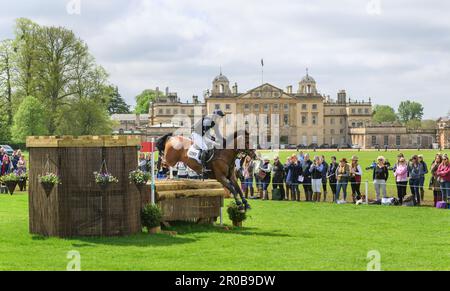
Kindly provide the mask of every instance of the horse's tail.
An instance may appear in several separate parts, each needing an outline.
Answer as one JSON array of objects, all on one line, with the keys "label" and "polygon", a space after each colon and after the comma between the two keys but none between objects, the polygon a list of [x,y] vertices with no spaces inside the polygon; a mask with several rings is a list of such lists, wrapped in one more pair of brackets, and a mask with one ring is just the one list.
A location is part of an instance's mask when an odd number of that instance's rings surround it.
[{"label": "horse's tail", "polygon": [[169,133],[159,138],[156,142],[156,147],[158,150],[160,155],[163,155],[164,153],[165,146],[168,139],[173,136],[173,133]]}]

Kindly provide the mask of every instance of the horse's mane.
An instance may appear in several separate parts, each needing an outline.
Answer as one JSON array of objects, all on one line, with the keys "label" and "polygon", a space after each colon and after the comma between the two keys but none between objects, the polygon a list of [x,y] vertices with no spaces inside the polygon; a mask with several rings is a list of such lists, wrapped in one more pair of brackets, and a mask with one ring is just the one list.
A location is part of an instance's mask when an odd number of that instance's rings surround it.
[{"label": "horse's mane", "polygon": [[227,144],[232,143],[236,143],[236,141],[239,136],[243,136],[246,140],[244,142],[248,139],[249,135],[249,132],[246,130],[238,130],[233,133],[229,134],[227,137],[223,138],[223,147],[226,148],[227,148]]}]

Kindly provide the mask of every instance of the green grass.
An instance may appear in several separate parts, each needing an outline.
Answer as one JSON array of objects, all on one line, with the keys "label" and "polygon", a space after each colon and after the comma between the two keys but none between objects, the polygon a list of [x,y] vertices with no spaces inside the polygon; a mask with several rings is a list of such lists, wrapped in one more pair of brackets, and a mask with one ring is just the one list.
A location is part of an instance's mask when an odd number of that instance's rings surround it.
[{"label": "green grass", "polygon": [[[403,150],[399,151],[395,150],[390,150],[386,152],[383,150],[379,152],[374,150],[372,151],[342,150],[338,152],[336,150],[332,151],[327,150],[325,151],[319,150],[315,152],[312,150],[303,150],[304,153],[309,153],[312,160],[315,155],[324,155],[328,164],[330,161],[332,156],[336,156],[338,160],[341,158],[346,158],[350,161],[352,156],[354,155],[358,156],[360,164],[363,170],[363,174],[362,181],[369,181],[368,193],[370,199],[375,199],[375,193],[373,185],[371,184],[372,180],[372,170],[365,170],[380,154],[391,162],[392,166],[396,163],[397,156],[400,152],[404,154],[407,160],[415,154],[422,154],[429,169],[437,152],[439,151],[433,150],[423,150],[419,151],[415,150]],[[280,157],[280,161],[285,162],[287,157],[291,156],[293,154],[299,154],[294,150],[282,150],[280,151],[260,151],[263,157],[269,157],[273,163],[273,157],[277,155]],[[397,191],[395,183],[395,178],[392,171],[388,172],[390,174],[387,187],[388,195],[397,197]],[[429,181],[431,176],[432,175],[428,174],[425,181],[425,191],[426,189],[425,199],[429,205],[433,200],[432,191],[428,190]],[[365,189],[364,185],[361,185],[361,190],[364,194]],[[350,185],[348,191],[349,197],[351,192]],[[301,188],[301,196],[303,192]]]},{"label": "green grass", "polygon": [[[28,234],[28,209],[27,194],[0,195],[0,270],[64,270],[69,260],[65,257],[68,251],[75,250],[81,252],[81,270],[367,270],[367,252],[375,249],[381,253],[381,270],[450,270],[450,212],[429,207],[408,208],[404,207],[338,205],[327,203],[252,201],[253,210],[243,229],[227,231],[216,226],[180,225],[171,228],[179,232],[177,236],[140,234],[135,236],[116,238],[83,238],[69,239],[45,238]],[[226,225],[231,223],[226,219]]]}]

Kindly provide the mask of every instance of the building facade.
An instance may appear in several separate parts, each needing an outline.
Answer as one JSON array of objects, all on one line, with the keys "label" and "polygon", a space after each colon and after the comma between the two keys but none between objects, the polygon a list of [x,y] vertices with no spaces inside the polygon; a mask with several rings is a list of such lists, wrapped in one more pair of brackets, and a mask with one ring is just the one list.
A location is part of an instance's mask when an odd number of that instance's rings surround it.
[{"label": "building facade", "polygon": [[438,118],[437,125],[438,129],[437,130],[437,144],[438,142],[440,148],[442,149],[446,149],[450,148],[450,118],[448,117],[444,117],[439,119]]}]

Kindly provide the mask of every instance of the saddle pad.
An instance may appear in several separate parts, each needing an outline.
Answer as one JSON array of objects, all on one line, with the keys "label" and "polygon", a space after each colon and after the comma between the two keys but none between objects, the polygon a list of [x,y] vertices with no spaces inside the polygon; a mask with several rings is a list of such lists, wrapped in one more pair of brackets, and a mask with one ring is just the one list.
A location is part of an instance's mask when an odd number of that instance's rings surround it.
[{"label": "saddle pad", "polygon": [[187,153],[187,156],[190,158],[195,160],[199,163],[201,163],[200,158],[200,152],[193,144],[189,149]]}]

